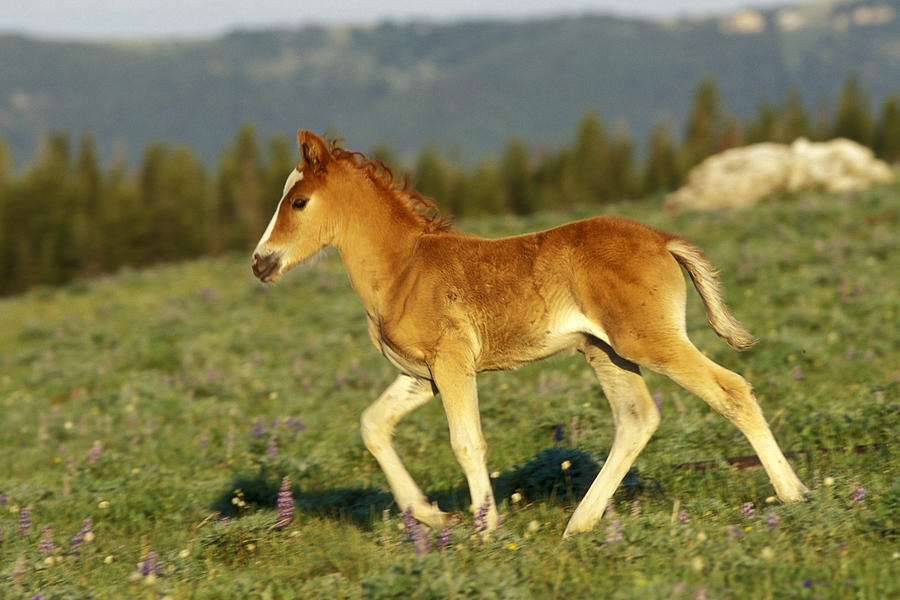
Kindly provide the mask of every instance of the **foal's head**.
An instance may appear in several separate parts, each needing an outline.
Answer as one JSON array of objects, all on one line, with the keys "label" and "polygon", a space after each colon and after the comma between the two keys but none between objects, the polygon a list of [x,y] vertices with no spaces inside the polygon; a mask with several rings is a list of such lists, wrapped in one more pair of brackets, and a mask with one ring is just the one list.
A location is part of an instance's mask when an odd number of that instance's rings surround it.
[{"label": "foal's head", "polygon": [[278,207],[254,252],[252,265],[254,274],[264,282],[277,281],[287,270],[318,252],[333,242],[340,213],[339,193],[340,181],[327,177],[336,161],[323,140],[311,132],[299,131],[297,137],[303,159],[288,177]]}]

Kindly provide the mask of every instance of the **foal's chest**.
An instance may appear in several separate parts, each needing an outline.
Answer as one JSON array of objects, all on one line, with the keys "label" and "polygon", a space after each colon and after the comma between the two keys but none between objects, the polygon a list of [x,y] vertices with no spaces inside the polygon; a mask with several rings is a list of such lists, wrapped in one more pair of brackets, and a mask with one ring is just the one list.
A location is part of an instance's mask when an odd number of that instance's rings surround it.
[{"label": "foal's chest", "polygon": [[373,344],[388,361],[402,372],[412,376],[427,379],[431,379],[431,373],[423,357],[412,357],[409,352],[402,352],[386,337],[380,322],[369,314],[368,319],[368,331]]}]

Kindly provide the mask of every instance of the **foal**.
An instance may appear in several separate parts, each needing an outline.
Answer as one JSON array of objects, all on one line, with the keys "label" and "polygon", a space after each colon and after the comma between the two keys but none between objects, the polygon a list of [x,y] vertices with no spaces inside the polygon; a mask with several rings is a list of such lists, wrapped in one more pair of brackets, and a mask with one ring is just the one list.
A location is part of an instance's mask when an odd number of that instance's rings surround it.
[{"label": "foal", "polygon": [[253,273],[264,282],[277,281],[286,271],[330,245],[338,249],[355,290],[366,309],[371,342],[401,373],[361,417],[362,439],[384,471],[399,507],[435,528],[445,526],[450,516],[429,503],[404,467],[392,444],[393,428],[402,417],[440,392],[448,422],[452,448],[469,483],[473,509],[488,500],[487,525],[495,529],[499,519],[486,466],[475,375],[486,370],[511,369],[573,347],[583,354],[596,373],[611,407],[615,426],[614,442],[603,468],[570,519],[564,535],[593,528],[622,479],[659,424],[660,416],[641,376],[639,365],[665,375],[701,398],[740,429],[753,446],[779,497],[784,501],[802,500],[807,490],[790,467],[768,427],[750,385],[743,378],[708,359],[687,339],[685,323],[686,287],[680,266],[687,271],[706,307],[709,324],[733,349],[744,350],[756,342],[726,310],[714,270],[700,249],[681,238],[620,218],[598,217],[531,234],[490,241],[449,231],[449,225],[433,216],[435,207],[415,192],[394,184],[389,170],[362,155],[325,142],[310,132],[297,133],[303,161],[289,175],[279,204],[253,255]]}]

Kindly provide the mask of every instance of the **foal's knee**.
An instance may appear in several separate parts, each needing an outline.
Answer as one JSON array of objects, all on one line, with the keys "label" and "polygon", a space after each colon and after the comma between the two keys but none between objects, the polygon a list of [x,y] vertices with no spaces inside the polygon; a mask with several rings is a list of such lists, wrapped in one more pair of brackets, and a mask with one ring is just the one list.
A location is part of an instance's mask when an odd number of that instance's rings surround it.
[{"label": "foal's knee", "polygon": [[724,416],[732,420],[754,420],[761,417],[761,410],[757,401],[753,386],[741,376],[728,370],[723,369],[715,374],[715,381],[721,391],[719,395],[719,406],[712,406]]},{"label": "foal's knee", "polygon": [[486,453],[486,443],[484,437],[480,435],[470,435],[466,432],[451,435],[451,447],[458,461],[462,463],[480,463],[484,461]]},{"label": "foal's knee", "polygon": [[391,426],[386,422],[381,414],[373,405],[363,411],[360,421],[360,427],[362,438],[366,447],[371,453],[376,454],[382,449],[390,445]]},{"label": "foal's knee", "polygon": [[659,411],[652,399],[648,395],[626,404],[613,406],[615,413],[615,419],[617,427],[624,426],[632,430],[638,430],[650,437],[658,428],[661,419]]}]

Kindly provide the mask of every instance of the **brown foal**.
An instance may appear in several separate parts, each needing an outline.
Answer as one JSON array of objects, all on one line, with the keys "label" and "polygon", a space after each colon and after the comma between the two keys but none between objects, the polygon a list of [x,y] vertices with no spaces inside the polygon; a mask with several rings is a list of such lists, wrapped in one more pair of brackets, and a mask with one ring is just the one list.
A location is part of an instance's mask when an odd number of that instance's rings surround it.
[{"label": "brown foal", "polygon": [[451,232],[447,223],[433,216],[435,207],[415,192],[397,184],[381,164],[303,131],[297,133],[303,160],[289,176],[277,208],[253,255],[253,271],[263,282],[277,281],[286,271],[330,245],[338,249],[354,288],[366,310],[371,341],[401,374],[362,415],[361,428],[365,444],[384,471],[398,505],[432,527],[444,527],[450,516],[428,501],[409,475],[392,445],[393,428],[402,417],[440,392],[448,421],[452,448],[468,481],[474,509],[488,501],[487,528],[496,528],[498,518],[485,459],[485,444],[479,416],[476,374],[484,370],[511,369],[571,348],[582,353],[596,373],[611,406],[615,427],[614,442],[603,468],[570,519],[564,535],[594,528],[618,485],[659,424],[660,416],[641,376],[639,365],[667,376],[701,398],[740,429],[752,445],[781,500],[802,500],[807,490],[791,468],[770,431],[749,383],[706,357],[687,339],[685,323],[686,287],[681,268],[685,268],[706,307],[709,324],[726,343],[741,351],[756,341],[726,310],[714,270],[702,251],[684,239],[621,218],[601,217],[571,223],[542,232],[492,240]]}]

